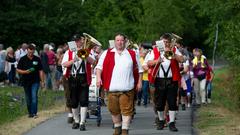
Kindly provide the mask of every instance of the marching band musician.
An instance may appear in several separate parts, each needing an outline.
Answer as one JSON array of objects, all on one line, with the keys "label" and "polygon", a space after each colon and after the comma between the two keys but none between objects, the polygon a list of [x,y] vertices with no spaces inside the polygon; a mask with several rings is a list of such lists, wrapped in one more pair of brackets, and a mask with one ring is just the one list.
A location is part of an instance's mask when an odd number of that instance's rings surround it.
[{"label": "marching band musician", "polygon": [[[171,46],[172,35],[168,33],[166,33],[162,35],[160,39],[164,42],[165,48],[164,46],[165,52],[160,52],[160,51],[157,46],[153,48],[152,52],[151,52],[147,63],[149,67],[153,69],[152,72],[153,78],[156,77],[154,81],[155,89],[154,97],[155,107],[157,111],[160,122],[157,123],[157,130],[162,130],[164,127],[165,122],[164,117],[164,110],[167,100],[167,102],[169,106],[169,115],[170,119],[169,128],[170,131],[178,131],[178,130],[175,125],[175,116],[177,108],[176,99],[177,101],[178,86],[178,82],[181,78],[178,63],[184,61],[184,59],[182,55],[179,51],[175,46]],[[167,51],[172,51],[173,55],[171,59],[169,59],[163,54]]]},{"label": "marching band musician", "polygon": [[[80,131],[85,131],[86,129],[85,124],[87,112],[87,108],[89,103],[89,86],[91,83],[91,66],[95,61],[94,57],[90,55],[85,59],[80,58],[76,53],[78,52],[68,49],[65,53],[63,57],[62,64],[64,68],[63,75],[68,79],[69,91],[69,98],[70,106],[72,109],[73,117],[74,121],[73,124],[72,129],[78,129],[80,126]],[[76,50],[78,51],[83,48],[84,44],[84,36],[80,35],[74,35],[73,37],[73,41],[75,41],[77,48]],[[80,110],[81,118],[79,121],[79,111],[78,107],[80,103]]]},{"label": "marching band musician", "polygon": [[126,49],[125,42],[126,44],[126,37],[122,34],[117,34],[114,41],[115,47],[107,50],[102,54],[96,67],[97,69],[97,87],[103,85],[104,89],[108,91],[108,108],[112,116],[112,120],[114,124],[114,135],[128,135],[128,131],[132,115],[133,115],[134,111],[133,112],[134,106],[133,102],[134,98],[134,87],[139,91],[142,86],[142,73],[143,71],[135,52],[129,49]]}]

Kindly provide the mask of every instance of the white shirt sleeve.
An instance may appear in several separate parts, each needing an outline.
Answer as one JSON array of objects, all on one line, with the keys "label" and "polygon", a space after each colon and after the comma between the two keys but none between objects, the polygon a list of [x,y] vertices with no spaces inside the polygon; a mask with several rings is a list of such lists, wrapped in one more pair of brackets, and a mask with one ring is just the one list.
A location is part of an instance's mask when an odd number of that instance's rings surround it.
[{"label": "white shirt sleeve", "polygon": [[176,51],[175,50],[175,54],[182,56],[182,54],[177,47],[175,47]]},{"label": "white shirt sleeve", "polygon": [[63,63],[67,62],[69,58],[68,59],[69,55],[68,57],[69,50],[67,50],[64,54],[62,61],[61,65],[62,64],[63,66]]},{"label": "white shirt sleeve", "polygon": [[106,56],[108,50],[105,50],[100,57],[97,64],[96,69],[98,69],[102,70],[103,68],[103,63]]},{"label": "white shirt sleeve", "polygon": [[142,64],[142,66],[147,66],[148,56],[149,58],[150,53],[151,52],[147,53]]},{"label": "white shirt sleeve", "polygon": [[183,63],[184,67],[186,66],[189,66],[189,61],[187,60]]},{"label": "white shirt sleeve", "polygon": [[149,52],[145,58],[144,63],[143,65],[147,65],[147,62],[151,60],[154,60],[154,54],[153,49],[150,53]]},{"label": "white shirt sleeve", "polygon": [[19,61],[20,57],[20,50],[17,50],[15,53],[16,60]]},{"label": "white shirt sleeve", "polygon": [[143,71],[144,71],[140,62],[140,58],[139,53],[136,52],[136,60],[138,67],[138,69],[139,73],[143,73]]},{"label": "white shirt sleeve", "polygon": [[90,57],[95,60],[96,60],[95,54],[96,53],[92,52],[89,54],[89,58]]}]

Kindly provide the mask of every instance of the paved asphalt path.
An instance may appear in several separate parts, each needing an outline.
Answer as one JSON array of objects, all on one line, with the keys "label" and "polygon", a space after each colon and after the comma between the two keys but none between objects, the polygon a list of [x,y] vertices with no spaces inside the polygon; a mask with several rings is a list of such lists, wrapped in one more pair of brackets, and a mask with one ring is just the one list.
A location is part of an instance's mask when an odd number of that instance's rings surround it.
[{"label": "paved asphalt path", "polygon": [[[26,135],[112,135],[113,131],[112,127],[112,123],[110,115],[106,107],[102,107],[102,122],[100,126],[101,127],[97,127],[97,123],[95,119],[87,119],[87,122],[86,127],[87,131],[81,131],[78,129],[73,130],[71,127],[72,126],[71,124],[67,124],[67,115],[66,113],[62,114],[59,114],[59,115],[40,124],[25,134]],[[180,130],[177,132],[173,132],[169,131],[168,127],[164,128],[164,130],[156,130],[156,128],[154,125],[154,121],[153,123],[155,117],[152,108],[152,106],[148,106],[147,108],[141,106],[137,106],[136,109],[137,109],[137,113],[130,127],[129,135],[134,135],[187,135],[192,135],[193,133],[192,120],[192,108],[188,108],[184,111],[180,110],[177,115],[176,127]]]}]

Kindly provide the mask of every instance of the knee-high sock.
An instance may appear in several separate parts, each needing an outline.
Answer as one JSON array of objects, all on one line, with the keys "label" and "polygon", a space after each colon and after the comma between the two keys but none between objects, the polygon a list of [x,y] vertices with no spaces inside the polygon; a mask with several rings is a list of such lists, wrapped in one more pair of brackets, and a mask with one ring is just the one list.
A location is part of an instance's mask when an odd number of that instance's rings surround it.
[{"label": "knee-high sock", "polygon": [[165,112],[161,111],[157,111],[159,120],[161,121],[164,120],[164,114],[163,113]]},{"label": "knee-high sock", "polygon": [[74,108],[76,109],[72,109],[73,116],[75,123],[79,123],[79,108]]},{"label": "knee-high sock", "polygon": [[175,121],[175,119],[176,111],[169,111],[170,123]]},{"label": "knee-high sock", "polygon": [[115,129],[116,127],[120,127],[122,125],[121,122],[121,115],[120,114],[118,115],[112,115],[112,120],[114,124]]},{"label": "knee-high sock", "polygon": [[129,129],[131,118],[132,120],[131,116],[123,116],[122,114],[122,129],[127,129],[128,130]]},{"label": "knee-high sock", "polygon": [[87,111],[87,107],[81,107],[81,119],[80,124],[84,124],[86,120]]},{"label": "knee-high sock", "polygon": [[68,117],[73,117],[73,114],[72,113],[68,113]]}]

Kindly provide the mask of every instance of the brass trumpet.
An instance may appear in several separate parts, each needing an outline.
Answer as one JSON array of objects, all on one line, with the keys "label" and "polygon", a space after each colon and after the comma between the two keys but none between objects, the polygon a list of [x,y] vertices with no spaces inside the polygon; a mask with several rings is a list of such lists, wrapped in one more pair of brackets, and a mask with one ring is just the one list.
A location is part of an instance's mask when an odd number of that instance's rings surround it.
[{"label": "brass trumpet", "polygon": [[86,33],[83,33],[84,37],[84,43],[83,48],[77,51],[77,56],[82,59],[86,59],[89,55],[90,54],[90,50],[95,46],[97,45],[98,46],[102,46],[101,43],[90,35]]}]

